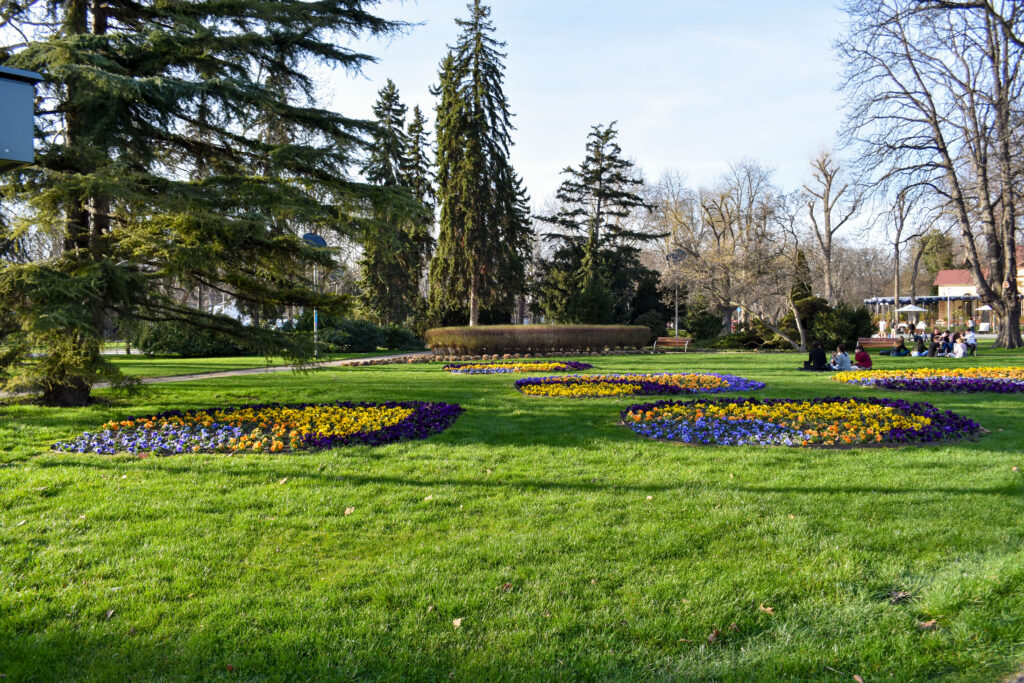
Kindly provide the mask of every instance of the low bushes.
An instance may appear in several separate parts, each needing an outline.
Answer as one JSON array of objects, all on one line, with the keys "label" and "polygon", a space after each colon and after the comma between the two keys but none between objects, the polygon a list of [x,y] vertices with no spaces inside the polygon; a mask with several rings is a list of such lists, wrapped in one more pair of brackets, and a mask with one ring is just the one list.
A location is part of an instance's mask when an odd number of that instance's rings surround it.
[{"label": "low bushes", "polygon": [[145,322],[140,324],[134,335],[134,344],[139,350],[148,355],[179,355],[183,357],[222,357],[248,355],[254,353],[253,349],[248,348],[229,336],[224,334],[173,321]]},{"label": "low bushes", "polygon": [[640,348],[646,344],[652,330],[645,325],[494,325],[486,326],[433,328],[427,331],[425,336],[428,348],[440,354],[475,355],[480,354],[542,352],[556,352],[578,350],[602,350],[606,348]]}]

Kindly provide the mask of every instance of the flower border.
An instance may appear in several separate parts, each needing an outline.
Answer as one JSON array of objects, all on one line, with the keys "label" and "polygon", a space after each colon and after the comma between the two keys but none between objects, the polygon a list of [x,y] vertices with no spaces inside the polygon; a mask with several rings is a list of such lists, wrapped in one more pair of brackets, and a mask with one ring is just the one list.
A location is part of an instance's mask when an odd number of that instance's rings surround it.
[{"label": "flower border", "polygon": [[[374,446],[400,441],[424,439],[434,434],[445,431],[465,410],[461,405],[438,402],[408,401],[363,402],[338,401],[325,403],[287,403],[245,404],[237,406],[167,411],[123,419],[134,421],[175,417],[183,417],[205,411],[220,410],[260,410],[272,408],[287,408],[302,409],[312,407],[365,408],[410,408],[414,411],[399,423],[369,432],[359,432],[343,436],[318,437],[313,434],[303,434],[299,439],[300,447],[285,451],[290,453],[353,445],[365,445]],[[69,441],[59,441],[51,445],[51,450],[64,452],[115,454],[130,452],[121,450],[105,451],[74,449],[73,445],[82,435]],[[197,452],[208,454],[220,451],[203,450]],[[269,451],[257,451],[264,454]]]},{"label": "flower border", "polygon": [[[783,398],[761,399],[752,397],[714,399],[715,404],[741,404],[772,405],[786,403],[803,403],[816,404],[853,401],[864,405],[876,405],[895,409],[908,414],[930,418],[931,422],[928,426],[919,430],[891,429],[880,442],[861,442],[846,444],[793,443],[789,444],[774,442],[761,443],[747,442],[732,444],[718,444],[689,441],[678,439],[651,439],[692,446],[785,446],[799,448],[822,448],[841,449],[897,446],[911,444],[936,444],[960,440],[980,435],[985,432],[981,424],[948,410],[944,411],[927,402],[911,402],[907,400],[869,397],[831,396],[811,399],[789,399]],[[690,406],[709,402],[700,398],[688,401],[664,400],[630,406],[620,413],[621,423],[640,436],[647,436],[638,430],[647,424],[633,421],[629,414],[635,411],[648,411],[668,405]],[[777,424],[764,421],[763,425],[780,428]]]},{"label": "flower border", "polygon": [[[661,373],[621,373],[606,375],[565,375],[550,377],[532,377],[515,380],[515,387],[521,393],[532,398],[559,398],[582,399],[609,398],[651,395],[688,395],[726,393],[761,390],[767,387],[766,383],[731,374],[707,372],[665,372]],[[639,384],[641,390],[627,394],[570,396],[570,397],[528,394],[522,391],[524,386],[549,384],[580,384],[604,382],[612,384]],[[728,382],[727,386],[694,391],[676,385],[633,379],[637,378],[673,376],[676,375],[697,375],[718,377]]]},{"label": "flower border", "polygon": [[[519,372],[553,372],[580,371],[594,368],[592,364],[575,361],[548,360],[502,360],[504,361],[452,363],[445,365],[441,369],[453,374],[507,374]],[[532,365],[558,365],[562,367],[545,370],[537,368],[525,367],[518,369],[513,366],[529,366]]]},{"label": "flower border", "polygon": [[[910,368],[902,370],[856,371],[839,373],[833,376],[833,381],[860,386],[899,391],[939,392],[954,393],[1024,393],[1024,369],[1010,366],[935,369],[929,368]],[[1012,376],[1001,377],[983,375],[987,371],[994,374],[1005,373]],[[1020,378],[1011,375],[1020,374]]]}]

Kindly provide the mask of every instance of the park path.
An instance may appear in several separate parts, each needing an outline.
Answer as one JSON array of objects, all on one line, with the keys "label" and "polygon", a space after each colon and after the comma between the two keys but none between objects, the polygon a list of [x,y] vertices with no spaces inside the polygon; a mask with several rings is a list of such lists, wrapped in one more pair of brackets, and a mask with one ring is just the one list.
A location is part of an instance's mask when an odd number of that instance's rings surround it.
[{"label": "park path", "polygon": [[[261,367],[176,375],[138,378],[141,384],[155,384],[191,381],[289,371],[295,369],[290,365],[278,365]],[[369,361],[400,360],[433,355],[430,351],[404,353],[336,360],[317,363],[309,369],[315,369],[325,367],[339,367],[352,366]],[[110,382],[98,382],[93,388],[105,388],[110,386]],[[12,394],[0,391],[0,398],[6,398]]]}]

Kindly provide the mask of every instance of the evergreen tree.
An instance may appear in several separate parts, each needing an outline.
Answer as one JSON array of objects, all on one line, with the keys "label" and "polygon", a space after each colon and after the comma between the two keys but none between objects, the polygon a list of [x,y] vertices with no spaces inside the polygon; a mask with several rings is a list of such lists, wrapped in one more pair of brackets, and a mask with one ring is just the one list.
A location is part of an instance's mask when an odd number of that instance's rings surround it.
[{"label": "evergreen tree", "polygon": [[[363,254],[360,263],[360,301],[380,324],[404,324],[420,307],[419,282],[431,243],[430,228],[433,217],[432,209],[420,204],[417,211],[411,212],[387,203],[376,203],[371,220],[366,221],[362,243]],[[374,109],[376,127],[367,160],[363,167],[363,175],[374,184],[402,193],[411,201],[419,200],[425,192],[423,185],[429,186],[429,168],[426,164],[425,151],[414,147],[412,139],[405,131],[406,106],[401,102],[397,87],[389,78],[378,96]],[[425,134],[420,120],[418,128],[416,145],[422,144]]]},{"label": "evergreen tree", "polygon": [[[644,183],[635,174],[633,163],[622,158],[615,127],[613,123],[607,126],[594,125],[588,135],[585,159],[579,168],[567,167],[562,173],[567,176],[555,195],[561,206],[555,214],[537,218],[556,229],[544,236],[556,246],[551,260],[541,277],[538,296],[542,310],[555,321],[577,323],[632,322],[649,310],[664,311],[657,297],[657,274],[640,263],[638,245],[664,236],[631,229],[627,220],[638,211],[650,209],[638,192]],[[605,302],[606,291],[611,303],[603,308],[594,302]]]},{"label": "evergreen tree", "polygon": [[433,94],[438,97],[437,126],[438,199],[441,206],[439,239],[430,274],[432,316],[438,321],[451,322],[468,319],[470,326],[481,321],[481,309],[506,310],[511,313],[514,297],[525,289],[525,268],[532,237],[525,190],[509,159],[512,129],[508,100],[503,91],[503,43],[494,40],[489,8],[474,0],[468,20],[455,20],[462,32],[440,66],[439,83]]},{"label": "evergreen tree", "polygon": [[427,271],[434,247],[432,231],[437,200],[434,184],[435,180],[429,135],[426,126],[426,119],[418,105],[413,108],[412,117],[407,130],[406,152],[404,159],[404,184],[424,207],[427,213],[427,220],[417,223],[413,239],[419,245],[421,264],[417,277]]},{"label": "evergreen tree", "polygon": [[367,205],[412,209],[402,197],[350,180],[346,173],[370,126],[315,106],[315,84],[305,69],[311,61],[357,71],[370,57],[339,44],[338,35],[389,34],[401,26],[368,13],[369,0],[326,1],[138,3],[133,0],[55,0],[45,3],[3,3],[4,26],[29,41],[0,50],[4,65],[42,72],[35,164],[2,178],[4,199],[24,208],[0,240],[25,234],[53,236],[57,252],[22,262],[0,257],[0,295],[18,328],[3,343],[21,351],[5,359],[9,368],[31,348],[43,347],[48,354],[38,364],[21,364],[8,386],[40,388],[48,404],[86,403],[94,381],[118,375],[99,353],[104,327],[135,320],[174,321],[229,334],[261,350],[305,358],[309,349],[295,337],[214,315],[188,304],[191,284],[226,295],[245,306],[273,307],[286,305],[336,307],[345,301],[312,292],[308,275],[311,265],[330,266],[330,254],[306,246],[289,225],[349,235]]}]

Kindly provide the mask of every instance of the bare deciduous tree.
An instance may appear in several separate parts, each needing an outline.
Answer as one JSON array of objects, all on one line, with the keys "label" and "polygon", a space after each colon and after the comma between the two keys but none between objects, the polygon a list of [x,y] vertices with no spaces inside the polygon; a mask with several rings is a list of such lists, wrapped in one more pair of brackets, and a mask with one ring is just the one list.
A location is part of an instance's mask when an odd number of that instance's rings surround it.
[{"label": "bare deciduous tree", "polygon": [[813,169],[811,182],[803,186],[810,225],[822,257],[824,274],[825,298],[831,306],[837,303],[833,274],[833,263],[835,236],[858,212],[863,202],[863,194],[843,179],[840,164],[833,157],[830,151],[824,150],[810,163]]},{"label": "bare deciduous tree", "polygon": [[847,0],[845,7],[852,20],[846,37],[836,44],[846,67],[844,86],[851,98],[846,141],[860,145],[865,163],[879,186],[920,188],[931,194],[955,220],[965,247],[968,266],[983,301],[993,307],[1002,320],[997,345],[1013,349],[1024,345],[1019,329],[1021,308],[1017,284],[1016,233],[1022,198],[1022,104],[1024,100],[1024,47],[1019,39],[1024,27],[1024,15],[1019,2],[941,2],[926,0]]}]

